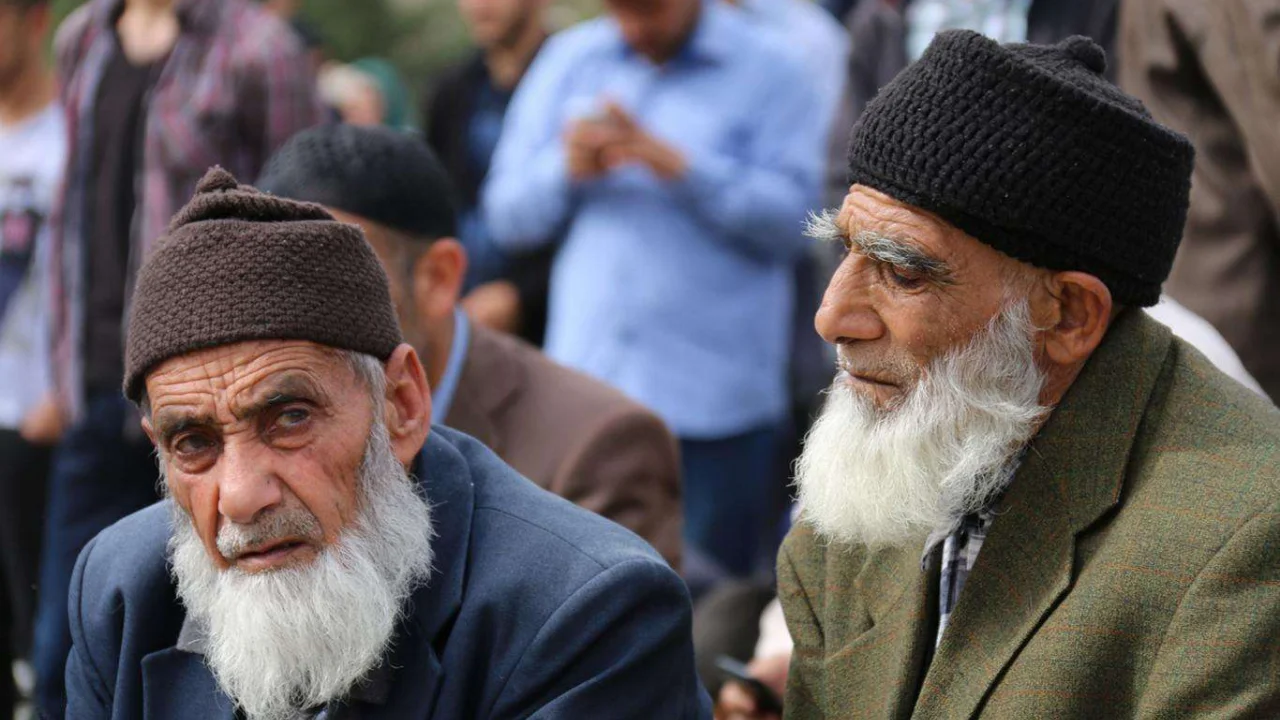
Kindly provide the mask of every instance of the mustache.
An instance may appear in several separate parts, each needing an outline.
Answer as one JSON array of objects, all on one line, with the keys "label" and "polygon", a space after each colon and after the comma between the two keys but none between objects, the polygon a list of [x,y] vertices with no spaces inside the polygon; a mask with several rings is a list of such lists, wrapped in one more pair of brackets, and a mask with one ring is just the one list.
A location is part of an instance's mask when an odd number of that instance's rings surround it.
[{"label": "mustache", "polygon": [[255,520],[252,524],[242,525],[229,523],[219,530],[216,540],[216,545],[220,554],[229,561],[233,561],[241,555],[268,544],[284,540],[294,540],[318,543],[323,539],[323,531],[316,516],[300,505],[274,510]]},{"label": "mustache", "polygon": [[882,357],[878,358],[858,356],[847,346],[837,346],[836,369],[841,373],[891,385],[904,386],[912,384],[919,380],[922,372],[920,368],[907,358]]}]

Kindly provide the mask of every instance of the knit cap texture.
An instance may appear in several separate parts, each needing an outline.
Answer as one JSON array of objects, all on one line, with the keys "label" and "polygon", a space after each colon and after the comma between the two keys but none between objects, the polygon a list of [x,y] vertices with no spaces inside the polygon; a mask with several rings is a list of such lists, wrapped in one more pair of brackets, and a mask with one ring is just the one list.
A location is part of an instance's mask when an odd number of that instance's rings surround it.
[{"label": "knit cap texture", "polygon": [[1000,44],[975,32],[959,30],[939,33],[922,57],[886,86],[869,105],[852,131],[849,156],[850,182],[872,187],[904,202],[932,212],[981,241],[1014,258],[1046,269],[1083,271],[1101,278],[1119,304],[1148,306],[1156,303],[1178,247],[1187,213],[1194,151],[1187,138],[1156,123],[1141,103],[1105,80],[1106,53],[1089,39],[1077,35],[1055,45]]},{"label": "knit cap texture", "polygon": [[278,198],[239,184],[227,171],[215,166],[198,184],[194,197],[178,212],[139,273],[131,304],[126,345],[124,391],[137,403],[145,386],[145,375],[162,361],[194,351],[251,340],[305,340],[336,348],[369,354],[385,361],[402,341],[384,270],[358,227],[337,222],[321,206]]}]

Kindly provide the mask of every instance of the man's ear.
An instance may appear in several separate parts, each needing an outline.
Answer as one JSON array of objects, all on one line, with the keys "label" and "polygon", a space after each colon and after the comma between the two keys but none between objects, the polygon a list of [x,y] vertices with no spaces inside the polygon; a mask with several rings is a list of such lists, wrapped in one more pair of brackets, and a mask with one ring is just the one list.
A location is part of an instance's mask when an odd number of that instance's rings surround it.
[{"label": "man's ear", "polygon": [[418,454],[424,444],[430,429],[432,406],[431,397],[425,373],[415,350],[408,343],[401,343],[385,363],[386,389],[384,419],[396,457],[407,466]]},{"label": "man's ear", "polygon": [[1052,362],[1063,366],[1076,365],[1086,360],[1100,344],[1112,318],[1113,303],[1110,291],[1099,278],[1083,272],[1067,271],[1052,274],[1047,280],[1048,302],[1047,324],[1041,327],[1045,353]]},{"label": "man's ear", "polygon": [[429,247],[418,256],[412,268],[413,287],[412,291],[415,307],[421,317],[431,320],[438,320],[451,315],[459,300],[467,267],[466,251],[455,238],[441,238],[432,242]]}]

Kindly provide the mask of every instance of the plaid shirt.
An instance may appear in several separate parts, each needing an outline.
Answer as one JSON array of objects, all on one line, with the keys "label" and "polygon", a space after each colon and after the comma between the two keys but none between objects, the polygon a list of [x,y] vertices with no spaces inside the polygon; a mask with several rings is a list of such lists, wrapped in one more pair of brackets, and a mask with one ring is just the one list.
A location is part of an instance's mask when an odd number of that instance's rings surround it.
[{"label": "plaid shirt", "polygon": [[935,548],[938,541],[942,542],[937,632],[935,639],[935,647],[940,643],[967,579],[974,566],[995,514],[988,508],[977,513],[966,515],[955,530],[944,537],[932,538],[926,546],[925,557]]},{"label": "plaid shirt", "polygon": [[[298,39],[287,25],[249,0],[179,0],[177,6],[180,34],[153,89],[146,98],[142,148],[135,185],[138,202],[132,223],[126,298],[132,294],[134,274],[171,217],[191,195],[198,180],[211,165],[220,164],[245,181],[253,181],[272,152],[297,131],[318,123],[322,116],[310,65]],[[125,0],[91,0],[66,19],[55,40],[60,87],[67,117],[70,152],[64,192],[55,218],[50,266],[55,380],[62,402],[74,418],[79,416],[83,399],[81,350],[84,315],[84,265],[91,220],[86,215],[93,187],[88,174],[94,139],[93,114],[100,78],[109,59],[119,51],[113,28]]]}]

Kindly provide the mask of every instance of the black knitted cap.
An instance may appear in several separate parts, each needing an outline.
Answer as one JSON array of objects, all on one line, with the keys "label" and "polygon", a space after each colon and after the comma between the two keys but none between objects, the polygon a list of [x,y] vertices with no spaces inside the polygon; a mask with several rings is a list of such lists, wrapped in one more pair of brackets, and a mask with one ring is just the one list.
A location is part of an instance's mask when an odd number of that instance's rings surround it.
[{"label": "black knitted cap", "polygon": [[145,386],[145,374],[166,359],[202,349],[251,340],[306,340],[328,346],[369,354],[385,361],[402,341],[384,270],[357,226],[338,223],[320,206],[273,197],[239,184],[227,171],[215,166],[199,182],[193,199],[175,215],[166,233],[139,272],[131,304],[126,348],[124,389],[126,396],[137,403]]},{"label": "black knitted cap", "polygon": [[353,214],[421,238],[456,237],[456,213],[451,182],[445,169],[423,140],[413,135],[389,128],[332,124],[314,127],[296,134],[269,159],[257,186],[261,190],[285,197],[316,203]]},{"label": "black knitted cap", "polygon": [[881,90],[853,128],[850,149],[850,182],[875,188],[903,202],[931,211],[972,236],[1021,261],[1049,269],[1086,271],[1104,281],[1118,304],[1146,306],[1155,304],[1179,243],[1187,213],[1194,151],[1187,138],[1154,122],[1142,104],[1104,79],[1106,53],[1089,39],[1077,35],[1052,46],[1020,44],[1001,45],[975,32],[958,30],[939,33],[922,57]]}]

